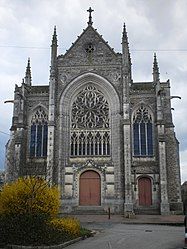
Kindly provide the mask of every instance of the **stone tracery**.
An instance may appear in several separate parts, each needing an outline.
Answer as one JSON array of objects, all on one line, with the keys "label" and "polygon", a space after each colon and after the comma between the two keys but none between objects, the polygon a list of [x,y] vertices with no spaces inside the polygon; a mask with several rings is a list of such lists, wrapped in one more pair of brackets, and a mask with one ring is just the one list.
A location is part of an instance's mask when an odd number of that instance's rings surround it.
[{"label": "stone tracery", "polygon": [[110,155],[110,145],[109,110],[109,106],[107,101],[101,91],[100,91],[95,87],[91,85],[87,85],[83,90],[79,92],[72,106],[71,121],[71,156],[86,156],[93,155],[97,156],[100,155]]},{"label": "stone tracery", "polygon": [[108,103],[103,94],[93,86],[89,85],[89,86],[85,87],[78,95],[75,100],[72,107],[72,128],[86,129],[105,128],[109,128],[109,108]]}]

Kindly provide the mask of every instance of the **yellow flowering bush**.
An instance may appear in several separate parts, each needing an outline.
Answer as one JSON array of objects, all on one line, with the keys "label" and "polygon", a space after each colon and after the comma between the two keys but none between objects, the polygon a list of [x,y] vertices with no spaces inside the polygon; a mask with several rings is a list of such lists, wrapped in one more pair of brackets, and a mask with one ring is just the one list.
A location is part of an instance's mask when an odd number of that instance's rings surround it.
[{"label": "yellow flowering bush", "polygon": [[61,230],[65,232],[70,235],[74,236],[78,236],[80,235],[81,227],[79,220],[75,218],[71,217],[66,217],[62,218],[58,218],[52,219],[50,223],[51,223],[56,229]]},{"label": "yellow flowering bush", "polygon": [[59,192],[57,187],[48,185],[48,184],[44,179],[36,177],[28,177],[24,178],[20,178],[14,182],[4,185],[0,194],[0,245],[5,246],[9,244],[26,245],[38,246],[39,245],[53,245],[62,243],[80,236],[90,236],[90,232],[80,226],[80,222],[76,219],[71,217],[57,218],[60,204]]},{"label": "yellow flowering bush", "polygon": [[49,215],[53,217],[58,214],[60,204],[58,187],[53,186],[49,186],[47,182],[43,179],[38,177],[27,177],[25,178],[20,178],[14,182],[10,183],[4,185],[0,194],[0,214],[40,214],[45,214]]}]

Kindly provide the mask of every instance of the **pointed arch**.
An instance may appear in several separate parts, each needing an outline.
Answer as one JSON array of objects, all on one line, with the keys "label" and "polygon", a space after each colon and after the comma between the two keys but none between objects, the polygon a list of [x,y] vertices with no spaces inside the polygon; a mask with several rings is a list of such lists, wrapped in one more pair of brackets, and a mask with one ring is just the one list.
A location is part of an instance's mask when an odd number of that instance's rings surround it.
[{"label": "pointed arch", "polygon": [[47,155],[47,147],[48,127],[48,115],[42,106],[38,106],[33,113],[31,117],[30,124],[30,157],[46,157]]},{"label": "pointed arch", "polygon": [[150,108],[143,103],[142,103],[133,111],[132,116],[132,124],[133,144],[133,155],[136,156],[153,156],[154,153],[153,148],[153,135],[154,131],[153,130],[154,118],[153,113]]},{"label": "pointed arch", "polygon": [[[113,163],[117,165],[120,159],[121,150],[116,150],[116,147],[112,145],[114,145],[118,143],[120,139],[121,120],[120,109],[120,101],[118,93],[113,85],[107,80],[103,77],[95,73],[89,72],[90,73],[85,73],[72,80],[66,87],[62,93],[59,100],[59,111],[60,115],[58,128],[60,132],[59,155],[59,169],[66,166],[69,159],[74,152],[75,158],[76,158],[78,151],[78,147],[80,148],[78,141],[81,142],[81,149],[79,153],[83,157],[87,156],[91,156],[92,146],[92,138],[94,142],[93,150],[96,157],[101,155],[106,156],[110,155],[113,159]],[[99,96],[101,92],[101,99],[107,101],[108,114],[109,122],[103,118],[99,124],[102,126],[106,124],[109,124],[110,135],[105,134],[104,130],[108,128],[102,129],[103,128],[96,129],[90,134],[92,128],[88,128],[87,131],[82,134],[82,130],[79,135],[80,129],[74,128],[72,126],[72,108],[82,90],[84,90],[88,86],[95,87],[99,93]],[[64,141],[70,141],[68,146],[64,147],[63,145]],[[102,142],[104,145],[104,149],[102,152]],[[90,124],[93,125],[94,121],[92,120]],[[88,150],[88,144],[90,141],[89,148]],[[97,130],[101,131],[98,134]]]}]

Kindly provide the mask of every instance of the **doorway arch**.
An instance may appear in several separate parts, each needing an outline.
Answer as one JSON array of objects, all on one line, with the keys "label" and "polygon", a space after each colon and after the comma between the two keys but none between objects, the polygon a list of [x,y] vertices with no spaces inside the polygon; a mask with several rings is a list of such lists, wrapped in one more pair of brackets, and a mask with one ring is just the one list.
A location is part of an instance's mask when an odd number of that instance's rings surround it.
[{"label": "doorway arch", "polygon": [[92,170],[87,170],[80,175],[79,188],[79,205],[82,206],[100,206],[101,204],[101,180],[100,175],[96,172]]},{"label": "doorway arch", "polygon": [[152,204],[152,188],[151,179],[148,177],[141,177],[140,179],[139,177],[138,184],[139,200],[139,205],[142,206],[151,206]]}]

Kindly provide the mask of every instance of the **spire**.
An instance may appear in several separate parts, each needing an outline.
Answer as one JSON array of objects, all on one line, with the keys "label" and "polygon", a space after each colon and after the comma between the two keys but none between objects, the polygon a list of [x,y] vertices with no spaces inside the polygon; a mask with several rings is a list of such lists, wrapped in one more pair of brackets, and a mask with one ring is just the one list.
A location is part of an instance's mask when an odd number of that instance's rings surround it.
[{"label": "spire", "polygon": [[90,14],[94,11],[91,7],[86,11],[89,12],[89,18],[88,25],[91,25],[91,27],[93,23],[92,20],[92,15]]},{"label": "spire", "polygon": [[52,68],[56,60],[57,56],[57,46],[58,48],[57,41],[56,26],[54,26],[54,31],[52,39],[51,52],[51,66]]},{"label": "spire", "polygon": [[154,83],[158,83],[156,82],[160,81],[159,76],[159,69],[157,60],[156,53],[154,53],[153,69],[153,79]]},{"label": "spire", "polygon": [[31,86],[32,79],[31,76],[31,71],[30,62],[30,58],[28,58],[28,61],[26,69],[25,78],[25,84]]},{"label": "spire", "polygon": [[131,59],[129,49],[128,37],[127,34],[125,22],[123,27],[122,42],[122,56],[123,64],[125,68],[125,73],[130,73],[131,76]]}]

